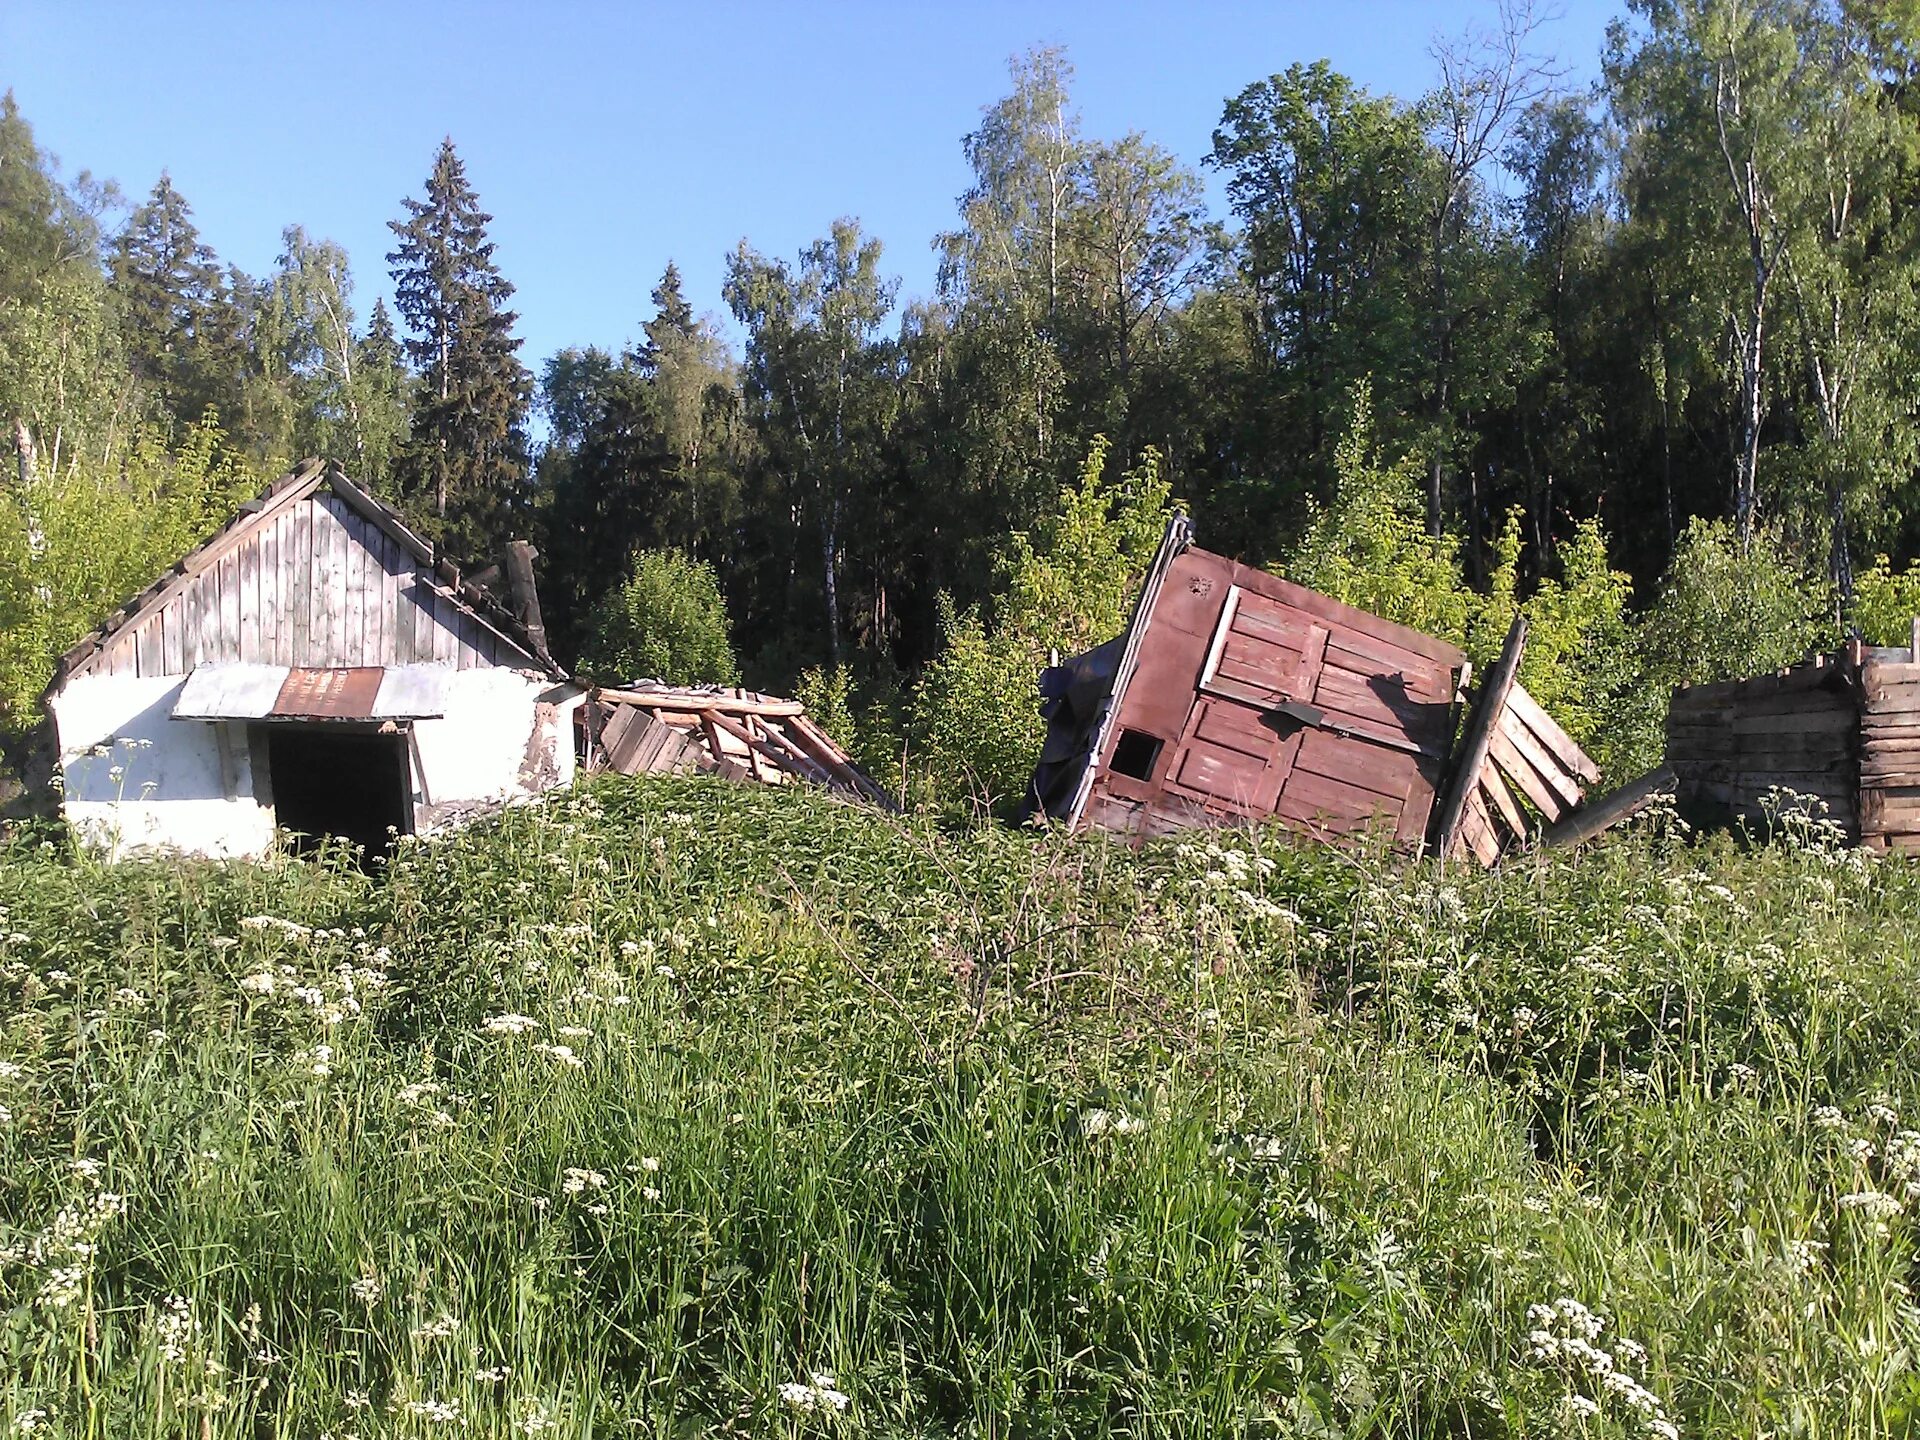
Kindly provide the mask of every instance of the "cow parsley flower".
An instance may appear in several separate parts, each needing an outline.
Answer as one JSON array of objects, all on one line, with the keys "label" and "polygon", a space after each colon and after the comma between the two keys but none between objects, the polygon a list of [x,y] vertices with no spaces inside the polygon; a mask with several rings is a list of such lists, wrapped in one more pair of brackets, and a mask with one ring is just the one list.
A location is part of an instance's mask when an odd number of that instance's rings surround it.
[{"label": "cow parsley flower", "polygon": [[484,1032],[495,1035],[521,1035],[540,1028],[540,1021],[514,1012],[489,1017],[481,1023]]},{"label": "cow parsley flower", "polygon": [[787,1382],[780,1385],[778,1391],[781,1401],[792,1409],[804,1413],[845,1411],[850,1403],[850,1397],[836,1388],[835,1377],[829,1372],[813,1372],[807,1382]]}]

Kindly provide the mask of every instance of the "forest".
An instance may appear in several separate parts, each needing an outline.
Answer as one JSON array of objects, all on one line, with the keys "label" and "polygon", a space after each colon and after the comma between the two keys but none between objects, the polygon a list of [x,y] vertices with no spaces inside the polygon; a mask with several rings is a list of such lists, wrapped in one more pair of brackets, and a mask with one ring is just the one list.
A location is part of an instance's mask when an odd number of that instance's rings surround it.
[{"label": "forest", "polygon": [[1036,742],[1032,674],[1047,654],[1115,634],[1164,515],[1186,508],[1203,543],[1490,655],[1517,608],[1533,622],[1526,683],[1618,779],[1656,760],[1671,688],[1771,668],[1848,634],[1905,643],[1920,597],[1920,388],[1910,361],[1920,322],[1920,6],[1856,0],[1629,0],[1590,88],[1571,89],[1525,4],[1512,0],[1484,30],[1436,45],[1426,94],[1374,94],[1323,63],[1292,63],[1223,98],[1208,154],[1177,157],[1145,134],[1087,134],[1062,49],[1024,52],[961,145],[972,178],[936,248],[936,293],[903,303],[881,238],[840,217],[794,256],[736,247],[719,297],[689,296],[667,256],[631,347],[521,355],[510,277],[496,264],[476,166],[447,139],[414,196],[396,201],[389,254],[357,257],[291,223],[269,275],[222,263],[167,174],[138,197],[47,155],[10,93],[0,105],[0,399],[15,456],[0,487],[0,770],[29,771],[53,659],[300,456],[333,456],[449,554],[480,567],[511,538],[532,538],[555,654],[593,676],[733,681],[798,692],[875,768],[936,801],[992,802],[1018,787]]}]

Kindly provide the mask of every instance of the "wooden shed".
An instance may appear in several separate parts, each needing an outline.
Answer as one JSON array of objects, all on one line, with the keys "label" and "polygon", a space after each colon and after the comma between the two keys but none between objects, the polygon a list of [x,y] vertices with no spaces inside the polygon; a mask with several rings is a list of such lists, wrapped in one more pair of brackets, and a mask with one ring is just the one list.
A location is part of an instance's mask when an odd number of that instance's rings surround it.
[{"label": "wooden shed", "polygon": [[571,780],[574,766],[572,713],[584,695],[547,652],[531,587],[531,547],[514,546],[506,560],[516,599],[506,604],[440,557],[391,510],[330,463],[305,462],[246,504],[230,523],[63,656],[45,697],[58,739],[64,813],[85,839],[113,848],[154,848],[221,856],[260,854],[272,845],[276,829],[342,836],[379,850],[392,834],[423,832]]},{"label": "wooden shed", "polygon": [[1870,647],[1857,643],[1773,674],[1676,690],[1667,721],[1667,762],[1676,779],[1681,812],[1697,823],[1750,822],[1769,825],[1782,809],[1808,811],[1837,824],[1848,840],[1876,849],[1920,853],[1920,648]]},{"label": "wooden shed", "polygon": [[[1488,865],[1576,811],[1599,771],[1516,681],[1526,626],[1517,621],[1500,663],[1470,702],[1468,660],[1459,647],[1193,545],[1189,523],[1176,516],[1151,566],[1125,635],[1045,671],[1040,682],[1048,733],[1027,800],[1028,813],[1143,838],[1195,827],[1272,819],[1315,839],[1337,841],[1372,835],[1412,853],[1434,844],[1443,856],[1468,853]],[[1456,760],[1456,731],[1466,742]]]},{"label": "wooden shed", "polygon": [[1187,521],[1177,517],[1157,554],[1125,636],[1047,672],[1041,687],[1051,727],[1028,803],[1071,826],[1149,837],[1195,826],[1274,817],[1319,837],[1382,828],[1401,844],[1418,845],[1425,835],[1455,729],[1455,697],[1467,660],[1456,647],[1194,546]]}]

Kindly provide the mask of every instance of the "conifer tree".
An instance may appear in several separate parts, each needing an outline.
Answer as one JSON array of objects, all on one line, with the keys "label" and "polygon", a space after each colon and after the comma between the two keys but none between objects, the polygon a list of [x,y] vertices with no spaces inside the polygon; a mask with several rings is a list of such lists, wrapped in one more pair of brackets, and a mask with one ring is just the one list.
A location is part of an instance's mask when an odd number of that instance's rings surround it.
[{"label": "conifer tree", "polygon": [[365,482],[383,490],[388,486],[395,456],[405,439],[408,415],[408,389],[405,357],[384,298],[377,298],[366,332],[357,345],[357,381],[360,391],[361,430],[365,452]]},{"label": "conifer tree", "polygon": [[486,228],[492,216],[482,211],[450,138],[443,142],[425,186],[425,200],[404,199],[407,219],[389,222],[400,243],[388,256],[399,311],[411,333],[404,346],[419,378],[409,435],[396,460],[395,483],[402,502],[434,540],[470,558],[494,554],[511,526],[510,511],[526,497],[529,460],[525,428],[532,387],[529,373],[516,356],[520,341],[511,334],[516,315],[505,307],[514,289],[495,266]]},{"label": "conifer tree", "polygon": [[669,260],[661,280],[650,294],[657,313],[642,326],[646,339],[636,352],[637,365],[643,374],[651,376],[657,372],[664,356],[695,333],[695,316],[684,295],[681,278],[675,263]]},{"label": "conifer tree", "polygon": [[242,363],[242,320],[216,255],[199,237],[190,206],[164,171],[145,204],[136,209],[110,250],[110,282],[121,306],[124,336],[135,373],[154,389],[175,417],[196,421],[208,405],[234,412]]}]

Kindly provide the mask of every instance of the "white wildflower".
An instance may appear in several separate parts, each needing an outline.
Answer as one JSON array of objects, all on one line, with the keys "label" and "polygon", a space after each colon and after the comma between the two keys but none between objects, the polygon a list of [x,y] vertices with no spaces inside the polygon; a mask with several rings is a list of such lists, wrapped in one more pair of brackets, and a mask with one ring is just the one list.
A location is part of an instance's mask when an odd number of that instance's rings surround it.
[{"label": "white wildflower", "polygon": [[563,1044],[555,1044],[544,1042],[536,1042],[533,1047],[536,1052],[546,1055],[560,1065],[574,1069],[584,1068],[585,1063],[570,1046]]},{"label": "white wildflower", "polygon": [[594,1170],[577,1167],[567,1167],[563,1173],[563,1191],[570,1195],[579,1195],[589,1189],[604,1189],[607,1183],[605,1175]]},{"label": "white wildflower", "polygon": [[489,1034],[500,1035],[520,1035],[539,1028],[540,1022],[530,1017],[515,1013],[507,1013],[486,1018],[482,1025],[483,1031]]},{"label": "white wildflower", "polygon": [[779,1397],[789,1408],[802,1412],[830,1411],[839,1412],[846,1410],[851,1398],[836,1388],[835,1378],[830,1372],[814,1372],[807,1382],[786,1382],[779,1386]]},{"label": "white wildflower", "polygon": [[376,1305],[385,1293],[383,1283],[377,1275],[369,1273],[362,1275],[351,1284],[350,1289],[353,1296],[363,1304],[370,1307]]},{"label": "white wildflower", "polygon": [[422,1399],[407,1401],[405,1408],[407,1415],[437,1424],[451,1424],[459,1422],[461,1415],[460,1402],[456,1399],[443,1400]]},{"label": "white wildflower", "polygon": [[1877,1222],[1883,1222],[1901,1213],[1904,1207],[1896,1197],[1876,1190],[1870,1189],[1841,1196],[1837,1204],[1843,1210],[1860,1212],[1864,1218]]},{"label": "white wildflower", "polygon": [[451,1338],[459,1328],[460,1322],[457,1317],[443,1311],[432,1319],[413,1329],[412,1336],[417,1341],[427,1342]]}]

